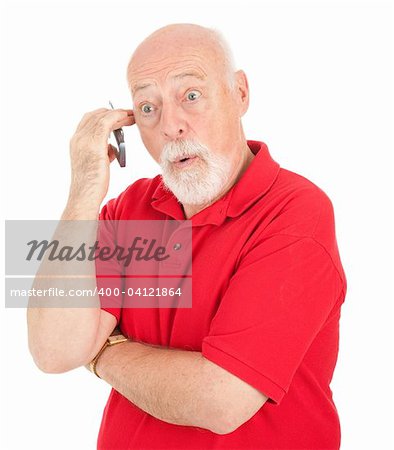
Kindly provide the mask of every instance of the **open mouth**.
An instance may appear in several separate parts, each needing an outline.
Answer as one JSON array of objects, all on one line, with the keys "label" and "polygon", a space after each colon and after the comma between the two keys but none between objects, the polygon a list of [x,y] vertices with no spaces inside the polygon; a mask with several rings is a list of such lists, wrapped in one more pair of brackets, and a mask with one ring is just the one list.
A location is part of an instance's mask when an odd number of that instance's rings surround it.
[{"label": "open mouth", "polygon": [[192,164],[198,157],[196,156],[192,156],[188,157],[187,156],[183,157],[180,157],[176,159],[173,163],[176,167],[180,168],[188,166]]}]

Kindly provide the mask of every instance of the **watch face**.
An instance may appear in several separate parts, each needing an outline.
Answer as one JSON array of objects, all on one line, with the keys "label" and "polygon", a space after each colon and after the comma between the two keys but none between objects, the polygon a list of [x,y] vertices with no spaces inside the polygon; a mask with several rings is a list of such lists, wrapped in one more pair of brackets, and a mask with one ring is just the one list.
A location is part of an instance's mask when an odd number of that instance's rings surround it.
[{"label": "watch face", "polygon": [[109,345],[113,345],[119,343],[124,342],[128,340],[124,335],[120,334],[112,336],[111,335],[108,339],[108,341]]}]

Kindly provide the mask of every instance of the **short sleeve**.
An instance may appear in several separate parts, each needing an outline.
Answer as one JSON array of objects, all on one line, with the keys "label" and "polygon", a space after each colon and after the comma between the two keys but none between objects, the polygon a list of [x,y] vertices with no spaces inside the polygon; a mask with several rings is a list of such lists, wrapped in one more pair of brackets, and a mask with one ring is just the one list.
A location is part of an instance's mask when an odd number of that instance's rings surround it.
[{"label": "short sleeve", "polygon": [[[96,268],[96,279],[101,305],[101,309],[110,313],[115,316],[118,325],[120,320],[123,296],[119,294],[123,291],[122,286],[122,279],[123,269],[115,257],[107,260],[96,258],[95,262]],[[100,248],[106,247],[113,248],[114,244],[114,231],[111,226],[111,217],[110,210],[112,201],[110,200],[102,209],[99,216],[99,224],[97,238]]]},{"label": "short sleeve", "polygon": [[329,255],[324,248],[312,238],[284,235],[275,235],[259,241],[242,257],[212,321],[208,336],[203,339],[202,350],[203,356],[237,376],[260,391],[278,405],[289,388],[293,377],[310,345],[323,326],[341,293],[342,285],[341,279]]}]

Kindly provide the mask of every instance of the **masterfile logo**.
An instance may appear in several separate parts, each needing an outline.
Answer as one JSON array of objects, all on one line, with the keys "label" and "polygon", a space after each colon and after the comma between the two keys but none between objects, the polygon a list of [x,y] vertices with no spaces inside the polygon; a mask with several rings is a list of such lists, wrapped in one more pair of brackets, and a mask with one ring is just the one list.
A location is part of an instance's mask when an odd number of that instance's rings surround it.
[{"label": "masterfile logo", "polygon": [[137,261],[145,260],[146,261],[153,259],[157,261],[162,261],[170,258],[170,254],[166,253],[166,248],[161,246],[156,247],[156,239],[151,240],[140,237],[135,237],[130,247],[127,248],[117,245],[113,248],[109,246],[100,246],[98,241],[89,246],[87,243],[82,243],[76,248],[69,246],[61,246],[59,240],[51,240],[53,241],[44,240],[40,242],[33,240],[26,244],[31,247],[26,259],[30,262],[34,257],[41,262],[45,254],[49,261],[59,260],[62,261],[70,261],[74,260],[81,261],[93,261],[97,259],[104,261],[115,259],[123,263],[125,267],[129,266],[133,258]]},{"label": "masterfile logo", "polygon": [[130,308],[137,307],[191,307],[192,232],[191,221],[136,221],[6,221],[6,307],[93,307],[97,306]]}]

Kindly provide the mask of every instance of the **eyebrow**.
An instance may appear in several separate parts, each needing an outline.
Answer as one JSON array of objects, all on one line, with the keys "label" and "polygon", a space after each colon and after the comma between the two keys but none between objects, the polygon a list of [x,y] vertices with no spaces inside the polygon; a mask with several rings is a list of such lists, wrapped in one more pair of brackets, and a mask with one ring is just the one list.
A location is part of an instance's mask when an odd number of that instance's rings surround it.
[{"label": "eyebrow", "polygon": [[[182,79],[186,78],[187,77],[191,77],[199,79],[203,81],[206,80],[206,76],[200,74],[200,73],[196,72],[192,71],[194,72],[186,72],[178,74],[172,77],[173,80]],[[143,84],[138,84],[134,86],[134,90],[133,92],[135,95],[137,91],[141,90],[154,85],[151,83],[141,83]]]}]

